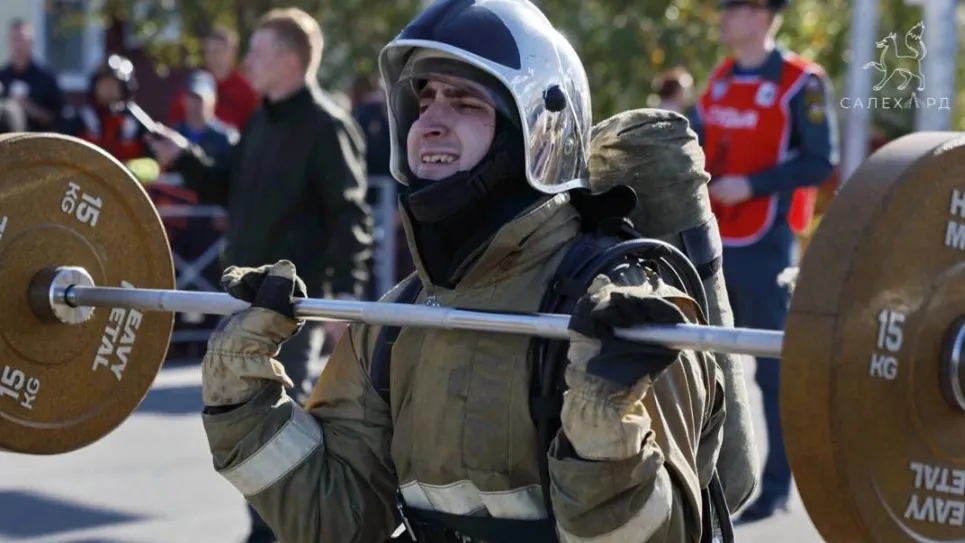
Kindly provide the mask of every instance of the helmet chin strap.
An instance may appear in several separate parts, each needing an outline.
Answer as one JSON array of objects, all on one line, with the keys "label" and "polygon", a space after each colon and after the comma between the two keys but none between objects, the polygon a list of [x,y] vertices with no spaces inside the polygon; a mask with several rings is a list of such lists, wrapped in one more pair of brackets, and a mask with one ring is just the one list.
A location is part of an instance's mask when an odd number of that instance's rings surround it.
[{"label": "helmet chin strap", "polygon": [[499,116],[497,122],[496,137],[487,154],[469,171],[459,172],[441,180],[430,180],[412,176],[407,196],[410,209],[415,219],[423,223],[433,223],[441,221],[480,202],[504,181],[512,182],[521,176],[524,162],[520,150],[515,150],[521,143],[518,138],[511,137],[518,134]]}]

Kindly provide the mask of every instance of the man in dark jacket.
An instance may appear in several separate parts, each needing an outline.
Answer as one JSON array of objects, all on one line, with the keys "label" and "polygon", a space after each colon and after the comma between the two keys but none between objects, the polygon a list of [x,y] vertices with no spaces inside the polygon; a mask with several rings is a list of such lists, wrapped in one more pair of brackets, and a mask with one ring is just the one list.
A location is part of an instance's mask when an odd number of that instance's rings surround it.
[{"label": "man in dark jacket", "polygon": [[[336,106],[312,81],[321,57],[321,33],[316,22],[308,14],[295,9],[269,11],[253,35],[246,63],[253,83],[264,98],[261,107],[252,117],[227,159],[215,161],[175,131],[162,127],[162,136],[152,139],[151,146],[161,165],[183,175],[186,185],[197,191],[201,201],[226,206],[230,221],[223,265],[256,266],[286,258],[294,262],[306,281],[309,296],[359,299],[368,277],[363,264],[371,244],[370,208],[364,202],[366,189],[365,144],[356,123],[347,112]],[[326,331],[334,334],[344,326],[326,324]]]},{"label": "man in dark jacket", "polygon": [[54,73],[35,58],[33,51],[35,36],[33,25],[21,19],[16,19],[9,25],[8,42],[10,53],[10,61],[0,69],[0,81],[3,98],[10,99],[18,103],[19,107],[25,114],[28,131],[55,131],[60,122],[64,98]]},{"label": "man in dark jacket", "polygon": [[[368,275],[365,265],[371,246],[371,214],[366,202],[365,142],[354,120],[313,83],[321,59],[322,33],[315,19],[299,9],[275,9],[264,15],[253,35],[245,63],[252,85],[264,97],[261,108],[251,117],[227,159],[213,160],[175,131],[165,127],[150,144],[161,165],[182,174],[186,186],[197,191],[200,202],[224,205],[229,213],[223,265],[258,266],[285,259],[295,263],[311,297],[361,299]],[[337,341],[345,325],[339,322],[311,323],[280,351],[279,358],[296,385],[295,399],[305,399],[313,387],[307,374],[322,348],[322,328],[330,341]],[[251,541],[272,540],[256,519]]]},{"label": "man in dark jacket", "polygon": [[[355,121],[313,83],[321,59],[322,35],[318,23],[305,12],[295,9],[276,9],[264,15],[252,37],[245,65],[254,88],[264,97],[261,107],[249,120],[228,158],[214,161],[172,129],[161,128],[162,136],[153,138],[150,144],[161,165],[182,174],[186,185],[196,191],[201,202],[225,205],[229,221],[223,265],[258,266],[286,258],[296,265],[311,297],[361,299],[368,277],[364,262],[369,256],[371,241],[371,215],[366,202],[365,142]],[[345,328],[343,323],[326,322],[322,325],[305,329],[282,348],[279,358],[296,384],[296,399],[304,398],[313,386],[307,379],[308,365],[321,349],[321,326],[334,342]]]}]

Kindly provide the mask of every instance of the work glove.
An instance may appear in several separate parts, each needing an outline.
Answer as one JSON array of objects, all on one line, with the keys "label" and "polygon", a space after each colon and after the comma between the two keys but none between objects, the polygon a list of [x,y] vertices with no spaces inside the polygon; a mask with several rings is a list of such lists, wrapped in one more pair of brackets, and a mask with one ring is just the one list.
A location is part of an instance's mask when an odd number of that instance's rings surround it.
[{"label": "work glove", "polygon": [[688,322],[682,307],[692,308],[695,304],[680,292],[665,285],[654,275],[640,286],[618,286],[602,275],[595,279],[584,296],[578,301],[570,320],[570,341],[565,379],[568,389],[565,393],[561,417],[564,433],[578,456],[588,460],[619,460],[631,457],[639,452],[651,424],[643,400],[653,381],[680,357],[680,351],[674,348],[619,339],[613,334],[613,329],[649,324],[679,324]]},{"label": "work glove", "polygon": [[274,264],[253,268],[228,267],[220,280],[222,288],[232,296],[252,305],[222,320],[209,339],[207,352],[203,361],[202,383],[204,403],[210,407],[236,405],[249,401],[269,381],[280,382],[290,389],[294,386],[280,362],[274,359],[283,343],[301,329],[303,323],[294,317],[294,298],[307,296],[304,282],[296,274],[295,266],[286,259]]}]

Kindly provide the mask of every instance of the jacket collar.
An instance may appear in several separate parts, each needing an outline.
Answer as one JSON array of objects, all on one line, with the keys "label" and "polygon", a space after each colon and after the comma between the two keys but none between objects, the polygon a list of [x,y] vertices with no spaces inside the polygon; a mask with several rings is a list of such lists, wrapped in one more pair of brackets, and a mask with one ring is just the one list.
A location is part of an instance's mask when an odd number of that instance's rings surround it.
[{"label": "jacket collar", "polygon": [[[569,194],[563,193],[539,202],[499,229],[488,242],[483,244],[458,267],[455,279],[459,286],[471,287],[494,282],[540,263],[578,234],[581,222],[576,209],[571,206]],[[432,286],[415,243],[410,218],[400,205],[402,223],[417,272],[424,286]]]},{"label": "jacket collar", "polygon": [[[778,83],[781,77],[785,60],[786,52],[781,46],[776,46],[765,59],[761,65],[754,69],[748,70],[744,72],[745,74],[749,72],[763,79]],[[731,65],[727,75],[734,76],[741,72],[736,63],[736,59],[731,58]]]},{"label": "jacket collar", "polygon": [[314,100],[314,95],[313,90],[308,84],[289,96],[277,101],[272,101],[266,98],[262,98],[262,105],[268,116],[272,120],[283,120],[300,114],[304,105],[310,103]]}]

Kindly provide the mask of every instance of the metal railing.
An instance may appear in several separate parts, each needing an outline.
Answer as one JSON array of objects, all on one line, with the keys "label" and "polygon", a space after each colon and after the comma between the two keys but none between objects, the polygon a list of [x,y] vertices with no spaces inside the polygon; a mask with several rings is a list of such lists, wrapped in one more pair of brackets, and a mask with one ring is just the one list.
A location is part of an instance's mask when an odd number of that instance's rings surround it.
[{"label": "metal railing", "polygon": [[[394,286],[396,279],[397,225],[396,221],[397,203],[397,182],[389,176],[371,176],[368,181],[370,188],[376,189],[377,198],[372,210],[373,216],[373,278],[376,297],[380,297]],[[176,274],[176,288],[182,290],[219,291],[218,285],[214,284],[204,276],[205,269],[217,262],[224,244],[224,236],[220,235],[198,255],[192,258],[178,253],[176,247],[171,248]],[[183,204],[164,204],[156,206],[162,221],[177,219],[199,218],[218,219],[226,216],[224,209],[218,206]],[[176,326],[171,343],[205,342],[210,335],[212,329],[180,329]],[[204,321],[205,316],[198,314],[178,314],[177,318],[183,323],[197,324]],[[165,182],[177,184],[175,180],[169,179]]]}]

